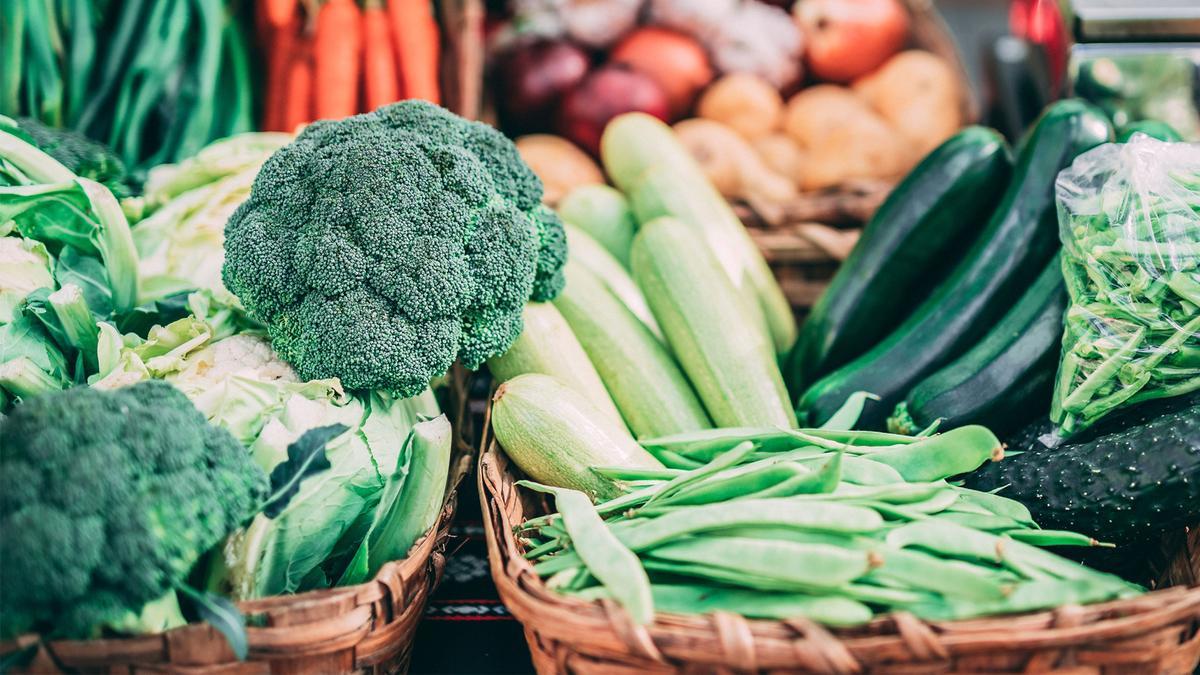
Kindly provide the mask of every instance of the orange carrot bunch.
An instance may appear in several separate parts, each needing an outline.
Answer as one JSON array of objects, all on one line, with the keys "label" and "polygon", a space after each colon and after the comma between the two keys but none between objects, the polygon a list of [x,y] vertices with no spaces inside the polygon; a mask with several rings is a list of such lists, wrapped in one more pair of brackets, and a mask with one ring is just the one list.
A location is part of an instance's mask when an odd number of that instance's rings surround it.
[{"label": "orange carrot bunch", "polygon": [[440,38],[431,0],[258,0],[256,23],[266,57],[266,94],[261,127],[266,130],[289,131],[316,119],[345,117],[406,98],[420,98],[440,103],[438,76]]}]

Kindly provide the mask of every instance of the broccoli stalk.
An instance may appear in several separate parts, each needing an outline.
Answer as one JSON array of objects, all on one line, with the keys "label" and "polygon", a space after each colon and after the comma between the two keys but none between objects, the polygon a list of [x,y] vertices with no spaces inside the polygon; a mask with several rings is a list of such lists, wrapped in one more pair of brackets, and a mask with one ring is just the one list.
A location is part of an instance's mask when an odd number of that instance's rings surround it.
[{"label": "broccoli stalk", "polygon": [[187,620],[183,615],[176,590],[171,589],[155,600],[148,602],[138,611],[131,610],[101,627],[123,634],[137,635],[163,632],[187,624]]},{"label": "broccoli stalk", "polygon": [[84,298],[81,288],[75,284],[69,282],[48,296],[49,303],[61,327],[69,345],[75,348],[82,356],[87,373],[96,372],[98,368],[97,348],[99,333],[97,324]]},{"label": "broccoli stalk", "polygon": [[23,356],[0,363],[0,387],[9,392],[14,396],[23,400],[63,389],[67,383],[54,377],[39,367],[28,357]]}]

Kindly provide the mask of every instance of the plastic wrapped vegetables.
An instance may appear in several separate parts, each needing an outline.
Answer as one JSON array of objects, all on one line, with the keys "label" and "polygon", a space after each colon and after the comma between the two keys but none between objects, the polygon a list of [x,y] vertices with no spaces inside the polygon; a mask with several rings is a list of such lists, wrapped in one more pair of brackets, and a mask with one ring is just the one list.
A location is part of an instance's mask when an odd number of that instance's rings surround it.
[{"label": "plastic wrapped vegetables", "polygon": [[1118,408],[1147,400],[1174,396],[1200,389],[1200,144],[1165,143],[1141,134],[1125,145],[1107,144],[1084,154],[1059,175],[1056,185],[1061,236],[1064,244],[1063,267],[1071,302],[1066,318],[1064,343],[1051,414],[1061,438],[1072,436]]}]

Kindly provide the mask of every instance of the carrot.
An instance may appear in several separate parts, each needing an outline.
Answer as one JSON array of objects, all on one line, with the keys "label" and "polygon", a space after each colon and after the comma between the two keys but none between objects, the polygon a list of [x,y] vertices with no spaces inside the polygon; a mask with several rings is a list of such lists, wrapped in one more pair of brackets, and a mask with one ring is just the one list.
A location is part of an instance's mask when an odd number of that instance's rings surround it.
[{"label": "carrot", "polygon": [[395,52],[388,24],[388,17],[382,0],[368,0],[363,16],[365,102],[367,110],[371,110],[399,99],[399,85]]},{"label": "carrot", "polygon": [[318,118],[340,118],[355,114],[358,110],[358,92],[362,45],[362,19],[360,10],[353,0],[328,0],[321,5],[317,15],[314,48],[315,80],[315,113]]},{"label": "carrot", "polygon": [[430,0],[388,0],[388,10],[394,43],[396,47],[398,65],[405,98],[420,98],[436,103],[441,103],[438,79],[439,33]]},{"label": "carrot", "polygon": [[289,88],[290,67],[299,42],[300,19],[298,14],[293,16],[288,25],[272,31],[273,40],[267,54],[267,66],[263,116],[263,129],[271,131],[293,131],[285,123],[284,114]]},{"label": "carrot", "polygon": [[286,91],[284,95],[279,128],[284,131],[293,132],[299,126],[313,121],[313,89],[314,81],[312,50],[312,40],[303,35],[296,35],[295,46],[290,56],[286,76]]},{"label": "carrot", "polygon": [[273,28],[278,30],[290,25],[297,15],[297,0],[258,0],[267,23]]}]

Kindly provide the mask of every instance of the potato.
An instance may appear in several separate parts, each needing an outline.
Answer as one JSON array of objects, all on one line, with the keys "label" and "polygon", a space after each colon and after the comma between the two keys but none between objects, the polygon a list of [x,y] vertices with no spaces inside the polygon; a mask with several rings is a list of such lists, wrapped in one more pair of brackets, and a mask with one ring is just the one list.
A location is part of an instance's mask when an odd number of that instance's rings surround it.
[{"label": "potato", "polygon": [[778,174],[766,166],[750,145],[733,130],[715,121],[699,117],[678,122],[674,128],[678,138],[696,159],[719,192],[726,197],[780,204],[795,197],[795,186],[791,179]]},{"label": "potato", "polygon": [[777,173],[793,180],[797,185],[801,184],[804,168],[807,161],[806,153],[796,141],[786,134],[781,132],[775,132],[752,140],[752,145],[759,156],[768,167]]},{"label": "potato", "polygon": [[717,121],[732,129],[744,138],[752,140],[770,133],[778,128],[783,106],[782,98],[774,86],[754,75],[746,73],[735,73],[721,77],[702,94],[697,106],[697,114],[701,117]]},{"label": "potato", "polygon": [[911,154],[906,142],[873,110],[850,90],[833,85],[818,85],[800,92],[789,101],[784,118],[784,130],[808,152],[801,186],[809,190],[834,186],[853,178],[896,178],[909,167]]},{"label": "potato", "polygon": [[854,91],[866,101],[911,144],[914,155],[913,162],[922,157],[956,132],[962,125],[960,84],[951,66],[938,56],[921,50],[909,50],[896,55],[875,72],[861,78],[853,84]]},{"label": "potato", "polygon": [[581,185],[606,183],[603,174],[597,164],[581,149],[562,137],[548,134],[533,134],[518,138],[515,142],[519,154],[544,184],[543,202],[552,206],[572,189]]}]

